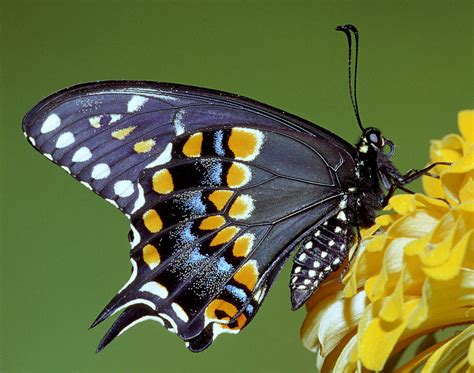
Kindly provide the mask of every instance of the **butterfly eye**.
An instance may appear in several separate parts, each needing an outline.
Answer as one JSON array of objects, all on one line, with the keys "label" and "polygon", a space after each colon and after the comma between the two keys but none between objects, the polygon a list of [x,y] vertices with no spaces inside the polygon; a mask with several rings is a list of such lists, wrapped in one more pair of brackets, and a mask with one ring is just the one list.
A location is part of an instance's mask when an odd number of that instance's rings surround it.
[{"label": "butterfly eye", "polygon": [[366,137],[370,144],[377,148],[381,149],[385,146],[385,142],[383,137],[378,129],[370,128],[367,131]]}]

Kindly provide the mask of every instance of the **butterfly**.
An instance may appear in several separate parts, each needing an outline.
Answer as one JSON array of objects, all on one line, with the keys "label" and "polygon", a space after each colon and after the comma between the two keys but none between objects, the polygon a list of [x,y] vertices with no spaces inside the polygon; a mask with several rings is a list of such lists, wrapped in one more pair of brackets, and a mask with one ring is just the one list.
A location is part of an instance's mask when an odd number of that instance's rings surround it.
[{"label": "butterfly", "polygon": [[[356,96],[357,59],[359,42],[357,29],[352,24],[337,27],[346,34],[349,45],[349,88],[351,100],[362,134],[356,146],[310,122],[253,100],[229,93],[181,85],[138,81],[109,81],[81,84],[58,92],[41,101],[23,119],[23,130],[30,143],[41,153],[87,187],[120,210],[131,222],[130,234],[132,275],[95,320],[93,327],[116,313],[121,312],[98,346],[99,351],[121,333],[140,322],[152,319],[179,336],[191,351],[203,351],[222,333],[237,334],[252,321],[284,263],[296,249],[290,282],[292,308],[297,310],[346,259],[353,241],[360,240],[359,228],[373,225],[377,211],[384,207],[393,192],[429,170],[415,171],[402,175],[389,160],[396,149],[376,128],[364,128],[361,123]],[[356,42],[354,79],[351,75],[351,42],[354,37]]]}]

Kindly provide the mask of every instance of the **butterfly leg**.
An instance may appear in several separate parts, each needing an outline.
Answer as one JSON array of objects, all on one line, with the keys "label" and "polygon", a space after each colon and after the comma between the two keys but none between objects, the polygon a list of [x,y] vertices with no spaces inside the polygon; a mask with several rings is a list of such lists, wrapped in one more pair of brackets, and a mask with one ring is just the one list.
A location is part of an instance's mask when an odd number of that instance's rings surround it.
[{"label": "butterfly leg", "polygon": [[[404,185],[408,184],[413,181],[424,175],[438,179],[439,179],[439,175],[436,175],[429,172],[432,169],[437,166],[442,165],[448,166],[453,163],[447,162],[436,162],[424,168],[419,170],[415,169],[409,170],[406,174],[402,175],[398,175],[389,173],[392,178],[394,182],[392,183],[388,192],[384,199],[383,204],[384,206],[388,204],[388,202],[395,192],[398,189],[410,194],[414,194],[414,192],[404,187]],[[449,205],[449,202],[441,198],[439,199],[445,202]]]},{"label": "butterfly leg", "polygon": [[307,300],[318,288],[323,280],[338,269],[347,257],[349,249],[354,239],[354,233],[343,210],[339,214],[331,218],[324,223],[320,225],[309,235],[303,241],[303,243],[295,255],[290,284],[292,309],[296,310],[304,304]]}]

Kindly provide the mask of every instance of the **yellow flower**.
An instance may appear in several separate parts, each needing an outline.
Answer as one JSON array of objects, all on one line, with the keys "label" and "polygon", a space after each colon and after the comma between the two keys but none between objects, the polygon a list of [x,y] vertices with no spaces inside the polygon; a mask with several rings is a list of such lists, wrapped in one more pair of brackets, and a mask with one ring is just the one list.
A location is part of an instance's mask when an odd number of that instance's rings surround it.
[{"label": "yellow flower", "polygon": [[[303,345],[316,353],[317,367],[322,371],[348,372],[365,370],[380,371],[385,369],[409,372],[420,369],[424,372],[463,371],[474,368],[474,134],[474,111],[461,111],[458,118],[461,135],[453,134],[432,142],[430,152],[431,161],[454,162],[451,166],[438,166],[434,170],[441,178],[422,177],[425,194],[403,194],[392,197],[386,209],[388,213],[378,217],[374,226],[361,232],[363,240],[356,257],[342,284],[338,280],[338,273],[322,287],[307,303],[307,315],[301,330]],[[402,366],[397,365],[396,359],[411,343],[419,343],[415,356]],[[440,341],[431,338],[431,345],[419,342],[425,337],[424,343],[437,331],[457,325],[457,333]]]}]

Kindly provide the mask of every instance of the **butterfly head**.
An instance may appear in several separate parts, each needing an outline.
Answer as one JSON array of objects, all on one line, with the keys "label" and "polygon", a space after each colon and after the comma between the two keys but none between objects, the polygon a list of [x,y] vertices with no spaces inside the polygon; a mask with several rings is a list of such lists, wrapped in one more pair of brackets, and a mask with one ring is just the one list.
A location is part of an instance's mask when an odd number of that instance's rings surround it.
[{"label": "butterfly head", "polygon": [[392,141],[384,137],[378,129],[373,127],[369,127],[364,129],[363,133],[357,146],[358,151],[361,153],[368,153],[372,151],[377,153],[381,153],[385,154],[389,158],[393,155],[395,151],[395,147]]}]

